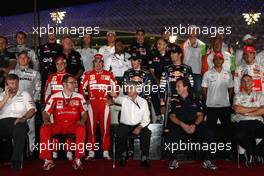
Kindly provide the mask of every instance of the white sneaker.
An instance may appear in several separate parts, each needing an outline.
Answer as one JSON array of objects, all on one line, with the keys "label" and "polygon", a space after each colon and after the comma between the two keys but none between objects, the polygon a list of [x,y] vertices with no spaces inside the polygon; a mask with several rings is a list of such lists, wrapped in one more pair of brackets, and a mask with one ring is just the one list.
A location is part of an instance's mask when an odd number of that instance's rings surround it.
[{"label": "white sneaker", "polygon": [[75,159],[73,163],[73,168],[76,170],[83,170],[83,165],[80,159]]},{"label": "white sneaker", "polygon": [[72,152],[68,151],[66,155],[67,159],[71,161],[72,159],[73,161],[73,156]]},{"label": "white sneaker", "polygon": [[90,160],[94,159],[95,155],[95,152],[93,151],[89,151],[89,153],[87,157],[86,156],[85,160]]},{"label": "white sneaker", "polygon": [[55,165],[53,161],[51,160],[45,160],[45,162],[43,166],[42,167],[43,170],[48,171],[55,167]]},{"label": "white sneaker", "polygon": [[52,152],[52,155],[53,159],[57,159],[58,157],[58,152]]},{"label": "white sneaker", "polygon": [[110,158],[109,153],[108,151],[104,151],[103,154],[103,158],[107,160],[111,160],[111,156]]}]

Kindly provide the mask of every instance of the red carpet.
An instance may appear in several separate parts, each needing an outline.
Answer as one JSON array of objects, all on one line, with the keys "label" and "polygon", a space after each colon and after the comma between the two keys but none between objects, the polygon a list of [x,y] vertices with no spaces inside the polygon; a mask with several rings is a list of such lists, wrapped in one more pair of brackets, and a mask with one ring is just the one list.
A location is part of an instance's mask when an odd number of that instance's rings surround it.
[{"label": "red carpet", "polygon": [[84,175],[91,176],[170,176],[174,175],[183,176],[264,176],[264,166],[256,166],[253,168],[246,168],[243,163],[240,169],[237,168],[237,164],[233,162],[217,161],[216,163],[219,168],[217,171],[210,171],[202,168],[200,162],[196,161],[191,163],[186,163],[179,166],[181,167],[174,171],[169,171],[167,168],[167,161],[151,161],[151,168],[145,169],[141,167],[139,161],[128,160],[126,167],[118,167],[114,169],[112,167],[112,162],[108,161],[96,160],[98,161],[86,162],[84,165],[84,170],[80,171],[76,171],[71,167],[71,163],[67,161],[57,161],[56,166],[53,170],[46,172],[40,169],[43,163],[40,161],[25,161],[23,170],[19,171],[13,171],[7,166],[3,164],[5,163],[0,163],[0,176],[13,176],[11,175],[27,176],[86,176]]}]

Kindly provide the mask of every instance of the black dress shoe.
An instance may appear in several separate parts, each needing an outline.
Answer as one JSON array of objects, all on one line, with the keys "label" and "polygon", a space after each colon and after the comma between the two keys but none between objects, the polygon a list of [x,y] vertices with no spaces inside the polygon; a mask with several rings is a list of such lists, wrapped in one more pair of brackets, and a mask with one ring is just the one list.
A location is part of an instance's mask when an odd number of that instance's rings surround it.
[{"label": "black dress shoe", "polygon": [[11,169],[15,170],[19,170],[22,169],[21,164],[21,162],[16,161],[12,161],[10,165]]},{"label": "black dress shoe", "polygon": [[141,160],[141,164],[145,169],[146,167],[146,169],[150,167],[149,161],[147,160],[143,160],[142,162]]},{"label": "black dress shoe", "polygon": [[123,156],[119,161],[119,165],[120,167],[124,167],[126,164],[126,160]]}]

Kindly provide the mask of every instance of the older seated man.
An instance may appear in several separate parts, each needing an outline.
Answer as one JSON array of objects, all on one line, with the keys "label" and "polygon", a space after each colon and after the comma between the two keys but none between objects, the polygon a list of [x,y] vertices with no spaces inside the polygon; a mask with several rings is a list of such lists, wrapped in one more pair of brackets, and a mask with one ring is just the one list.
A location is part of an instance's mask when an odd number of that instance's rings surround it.
[{"label": "older seated man", "polygon": [[150,166],[148,160],[150,145],[151,132],[148,128],[150,121],[150,113],[147,101],[139,96],[138,88],[139,89],[140,83],[134,81],[130,81],[126,86],[127,96],[123,96],[115,97],[116,95],[114,92],[110,93],[114,98],[114,102],[122,105],[120,123],[117,133],[117,155],[120,160],[119,161],[120,166],[125,166],[126,150],[127,141],[127,137],[132,134],[137,136],[140,135],[140,146],[142,153],[141,164],[144,168],[148,168]]}]

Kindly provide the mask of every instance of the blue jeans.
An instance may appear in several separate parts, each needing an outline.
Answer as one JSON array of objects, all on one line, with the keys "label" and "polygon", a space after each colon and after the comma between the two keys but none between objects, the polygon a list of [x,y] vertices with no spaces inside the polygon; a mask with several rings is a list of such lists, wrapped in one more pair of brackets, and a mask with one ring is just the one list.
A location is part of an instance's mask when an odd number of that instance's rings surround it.
[{"label": "blue jeans", "polygon": [[194,82],[194,93],[197,98],[200,98],[201,94],[201,88],[202,80],[202,76],[199,74],[193,74]]}]

